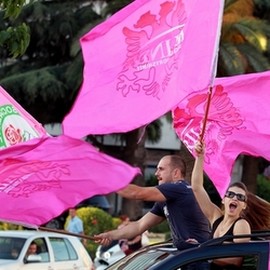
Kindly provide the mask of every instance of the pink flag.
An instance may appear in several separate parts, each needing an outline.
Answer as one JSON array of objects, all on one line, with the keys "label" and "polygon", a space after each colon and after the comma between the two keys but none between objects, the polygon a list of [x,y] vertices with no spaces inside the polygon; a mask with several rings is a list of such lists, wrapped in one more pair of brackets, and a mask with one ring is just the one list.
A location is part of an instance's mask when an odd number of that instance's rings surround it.
[{"label": "pink flag", "polygon": [[78,97],[71,111],[65,118],[63,123],[64,133],[73,137],[80,138],[90,134],[105,134],[129,131],[147,124],[168,112],[182,99],[189,93],[208,86],[214,71],[214,63],[217,52],[221,20],[224,0],[137,0],[124,8],[81,38],[81,43],[84,60],[84,80]]},{"label": "pink flag", "polygon": [[24,142],[28,140],[33,138],[40,137],[46,134],[45,130],[39,122],[38,122],[27,112],[0,86],[0,149],[3,148],[14,145],[18,143]]},{"label": "pink flag", "polygon": [[138,168],[134,168],[121,161],[108,156],[100,152],[88,143],[80,140],[64,136],[56,137],[46,137],[35,139],[1,150],[0,159],[0,200],[2,203],[0,213],[0,220],[23,225],[30,227],[35,227],[43,224],[62,213],[66,209],[77,204],[86,198],[99,194],[107,194],[118,190],[124,187],[131,182],[135,175],[140,172]]},{"label": "pink flag", "polygon": [[[269,97],[270,81],[270,71],[266,72],[222,78],[217,78],[214,85],[205,135],[206,150],[205,171],[215,185],[221,196],[223,196],[230,182],[232,169],[234,162],[240,153],[255,156],[261,156],[270,161],[270,150],[269,146],[270,138],[270,127],[269,123],[270,115]],[[202,120],[205,114],[207,95],[207,88],[204,92],[191,94],[186,100],[181,102],[173,112],[173,120],[175,130],[178,136],[191,152],[194,148],[194,143],[198,140],[201,129]]]}]

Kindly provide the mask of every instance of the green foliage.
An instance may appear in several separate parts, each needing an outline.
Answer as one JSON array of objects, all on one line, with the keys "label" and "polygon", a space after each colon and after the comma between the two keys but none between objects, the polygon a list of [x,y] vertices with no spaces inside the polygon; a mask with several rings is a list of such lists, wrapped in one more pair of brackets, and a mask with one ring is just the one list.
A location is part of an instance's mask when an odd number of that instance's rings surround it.
[{"label": "green foliage", "polygon": [[[80,37],[90,30],[97,23],[105,19],[92,10],[93,5],[92,1],[83,0],[77,1],[58,1],[32,1],[28,4],[23,6],[19,15],[14,21],[12,18],[4,18],[4,11],[0,12],[0,60],[2,64],[0,70],[0,83],[9,93],[19,103],[35,118],[42,124],[62,122],[64,117],[70,109],[79,90],[82,80],[83,63],[79,41]],[[23,52],[23,57],[18,57],[15,59],[10,59],[10,51],[12,50],[13,56],[20,56]],[[13,27],[17,27],[15,32],[12,32]],[[21,28],[17,28],[18,24],[23,26]],[[26,32],[28,26],[30,30]],[[32,34],[30,39],[29,32]]]},{"label": "green foliage", "polygon": [[[55,101],[56,97],[64,97],[64,93],[67,88],[64,83],[56,79],[56,69],[43,68],[43,69],[25,72],[24,74],[19,74],[10,76],[2,80],[1,79],[1,83],[6,89],[10,89],[12,86],[17,85],[16,89],[26,93],[29,97],[27,101],[28,104],[35,101],[38,96],[42,96],[42,99],[47,102],[51,101]],[[49,88],[53,89],[51,91],[46,93],[45,89]],[[20,88],[21,85],[21,90]]]},{"label": "green foliage", "polygon": [[24,0],[1,0],[0,3],[0,8],[5,11],[6,18],[7,17],[11,17],[16,18],[19,14],[23,5],[24,5],[26,1]]},{"label": "green foliage", "polygon": [[170,232],[170,229],[168,224],[166,220],[163,221],[163,222],[159,224],[152,227],[149,231],[149,232],[158,233],[166,233]]},{"label": "green foliage", "polygon": [[28,26],[24,23],[22,23],[22,24],[16,27],[12,27],[12,26],[9,27],[5,30],[0,31],[0,47],[6,47],[14,58],[24,54],[30,42],[30,30]]},{"label": "green foliage", "polygon": [[172,239],[171,232],[169,231],[170,232],[166,232],[165,235],[165,239],[163,240],[167,241],[171,239]]},{"label": "green foliage", "polygon": [[218,65],[217,76],[222,77],[253,72],[259,72],[267,70],[270,68],[270,62],[268,50],[269,48],[270,33],[269,21],[261,18],[267,18],[267,7],[269,15],[269,5],[265,5],[263,0],[256,0],[254,4],[258,6],[247,5],[245,1],[225,0],[225,6],[220,41]]},{"label": "green foliage", "polygon": [[252,45],[248,44],[239,44],[241,45],[237,46],[239,50],[240,50],[243,55],[243,53],[245,54],[251,68],[256,72],[262,72],[270,69],[270,63],[264,55],[257,50],[253,50],[252,47]]},{"label": "green foliage", "polygon": [[0,48],[5,48],[14,58],[24,54],[30,42],[30,30],[26,23],[22,23],[16,24],[15,20],[19,15],[22,9],[23,5],[25,5],[25,0],[12,0],[14,1],[6,0],[0,0],[0,10],[4,10],[1,14],[2,19],[4,19],[10,23],[3,26],[7,29],[0,29]]},{"label": "green foliage", "polygon": [[113,228],[117,228],[122,222],[120,218],[116,217],[114,217],[112,218]]},{"label": "green foliage", "polygon": [[233,4],[239,0],[225,0],[224,8],[225,10]]},{"label": "green foliage", "polygon": [[158,181],[155,175],[151,174],[153,175],[148,175],[150,176],[146,179],[145,184],[145,186],[151,186],[149,187],[154,186],[158,185]]},{"label": "green foliage", "polygon": [[262,175],[258,175],[257,178],[257,190],[256,194],[260,197],[269,202],[270,202],[270,181],[267,179]]},{"label": "green foliage", "polygon": [[269,10],[270,6],[270,1],[268,0],[254,0],[254,2],[259,8],[263,8],[266,9],[268,8]]},{"label": "green foliage", "polygon": [[66,80],[66,84],[70,86],[68,87],[74,91],[70,91],[69,97],[68,98],[72,100],[73,99],[74,99],[77,93],[76,89],[80,89],[79,88],[82,82],[82,76],[72,76],[75,74],[83,74],[83,61],[82,56],[83,55],[79,54],[74,58],[74,61],[70,64],[66,70],[65,75],[64,73]]},{"label": "green foliage", "polygon": [[228,42],[224,42],[220,44],[219,59],[218,63],[219,75],[221,76],[228,75],[230,76],[239,74],[243,74],[245,71],[245,66],[243,62],[242,61],[238,61],[239,58],[241,58],[241,54],[235,45],[232,44]]},{"label": "green foliage", "polygon": [[237,23],[234,23],[230,29],[231,30],[233,29],[241,35],[244,39],[248,43],[258,50],[260,51],[264,50],[264,46],[262,44],[261,40],[263,36],[263,32],[265,27],[265,23],[264,22],[254,18],[243,18],[242,20]]},{"label": "green foliage", "polygon": [[110,2],[108,6],[106,6],[106,7],[103,11],[103,16],[107,16],[113,14],[132,2],[132,0],[120,0],[122,1],[117,0],[114,0],[110,1]]},{"label": "green foliage", "polygon": [[24,228],[20,225],[17,225],[9,223],[1,222],[0,223],[0,230],[21,230]]},{"label": "green foliage", "polygon": [[156,143],[160,140],[162,135],[161,133],[162,123],[160,119],[158,119],[154,121],[149,125],[147,126],[146,130],[147,136],[147,140],[152,143]]},{"label": "green foliage", "polygon": [[[116,222],[114,221],[113,220],[112,216],[107,213],[101,209],[94,207],[84,207],[77,210],[77,215],[82,219],[84,226],[84,231],[85,235],[91,236],[116,228]],[[97,248],[98,244],[97,244],[92,241],[87,241],[86,248],[92,258],[95,256],[95,252]],[[68,217],[66,223],[67,225],[67,221],[71,218],[69,217]]]}]

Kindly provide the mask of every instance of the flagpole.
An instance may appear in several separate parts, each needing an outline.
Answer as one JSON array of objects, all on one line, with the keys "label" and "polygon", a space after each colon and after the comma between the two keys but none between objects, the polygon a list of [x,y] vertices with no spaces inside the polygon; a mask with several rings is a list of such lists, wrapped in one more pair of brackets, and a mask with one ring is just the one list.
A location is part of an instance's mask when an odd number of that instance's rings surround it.
[{"label": "flagpole", "polygon": [[201,132],[199,136],[201,142],[203,141],[206,127],[207,120],[208,118],[210,105],[211,101],[212,93],[212,87],[213,89],[212,84],[209,88],[207,101],[206,105],[206,109],[203,121],[202,128]]},{"label": "flagpole", "polygon": [[[208,117],[211,100],[212,94],[212,90],[214,82],[214,81],[217,71],[218,54],[220,39],[220,34],[216,36],[216,38],[215,55],[213,59],[212,68],[212,76],[210,80],[210,85],[208,93],[208,97],[206,106],[206,110],[205,115],[203,121],[202,128],[201,132],[199,136],[200,141],[203,142],[204,137],[205,133],[206,125]],[[221,0],[221,6],[222,6],[220,10],[218,24],[218,28],[221,34],[222,20],[224,9],[224,5],[225,1]]]},{"label": "flagpole", "polygon": [[46,227],[43,227],[42,226],[38,227],[39,230],[44,231],[59,233],[73,236],[75,236],[80,238],[84,238],[90,240],[97,240],[93,237],[82,234],[78,234],[69,232],[64,230],[54,229]]}]

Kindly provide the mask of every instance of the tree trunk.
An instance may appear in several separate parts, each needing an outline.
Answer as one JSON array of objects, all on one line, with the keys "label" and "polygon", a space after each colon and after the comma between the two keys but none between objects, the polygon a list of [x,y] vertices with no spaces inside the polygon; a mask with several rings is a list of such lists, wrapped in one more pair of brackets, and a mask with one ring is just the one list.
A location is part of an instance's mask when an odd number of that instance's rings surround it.
[{"label": "tree trunk", "polygon": [[259,159],[255,157],[251,156],[244,156],[243,163],[243,168],[242,181],[247,187],[249,191],[255,194],[256,194],[256,186],[258,171]]},{"label": "tree trunk", "polygon": [[[146,155],[146,151],[144,146],[145,144],[146,134],[142,134],[143,129],[136,129],[126,134],[126,147],[125,147],[123,160],[133,166],[138,166],[141,170],[143,174],[144,172]],[[130,200],[123,198],[122,203],[122,214],[127,214],[131,219],[135,219],[143,215],[143,211],[142,213],[143,205],[143,201]],[[139,186],[144,186],[145,184],[144,175],[140,175],[135,177],[132,183],[133,183]]]}]

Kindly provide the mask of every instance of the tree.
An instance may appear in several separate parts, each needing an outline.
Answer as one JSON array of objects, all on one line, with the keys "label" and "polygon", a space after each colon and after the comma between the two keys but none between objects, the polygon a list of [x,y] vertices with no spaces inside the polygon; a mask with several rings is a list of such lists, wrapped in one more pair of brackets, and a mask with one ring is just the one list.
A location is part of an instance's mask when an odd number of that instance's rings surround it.
[{"label": "tree", "polygon": [[[220,44],[217,75],[219,77],[255,72],[261,72],[270,69],[269,47],[270,33],[269,21],[262,20],[261,18],[254,16],[260,14],[264,19],[268,7],[268,14],[270,10],[270,4],[262,0],[239,0],[235,1],[226,1],[223,19]],[[250,191],[256,192],[256,177],[258,173],[258,159],[254,157],[244,156],[243,167],[243,174],[242,179],[248,187]],[[264,8],[264,12],[262,12],[262,8]]]},{"label": "tree", "polygon": [[253,15],[255,10],[254,0],[239,0],[237,1],[226,1],[223,19],[220,44],[217,76],[221,77],[247,73],[264,71],[270,69],[270,63],[267,57],[267,40],[269,40],[270,34],[269,23],[268,23]]},{"label": "tree", "polygon": [[96,24],[100,22],[103,18],[94,11],[94,5],[93,1],[35,1],[23,7],[21,12],[17,19],[18,22],[22,22],[27,24],[31,31],[31,39],[28,47],[24,55],[11,60],[7,54],[1,55],[1,63],[0,74],[2,79],[0,83],[23,107],[39,121],[43,124],[62,122],[64,116],[69,111],[78,92],[82,79],[82,57],[79,44],[79,38]]}]

